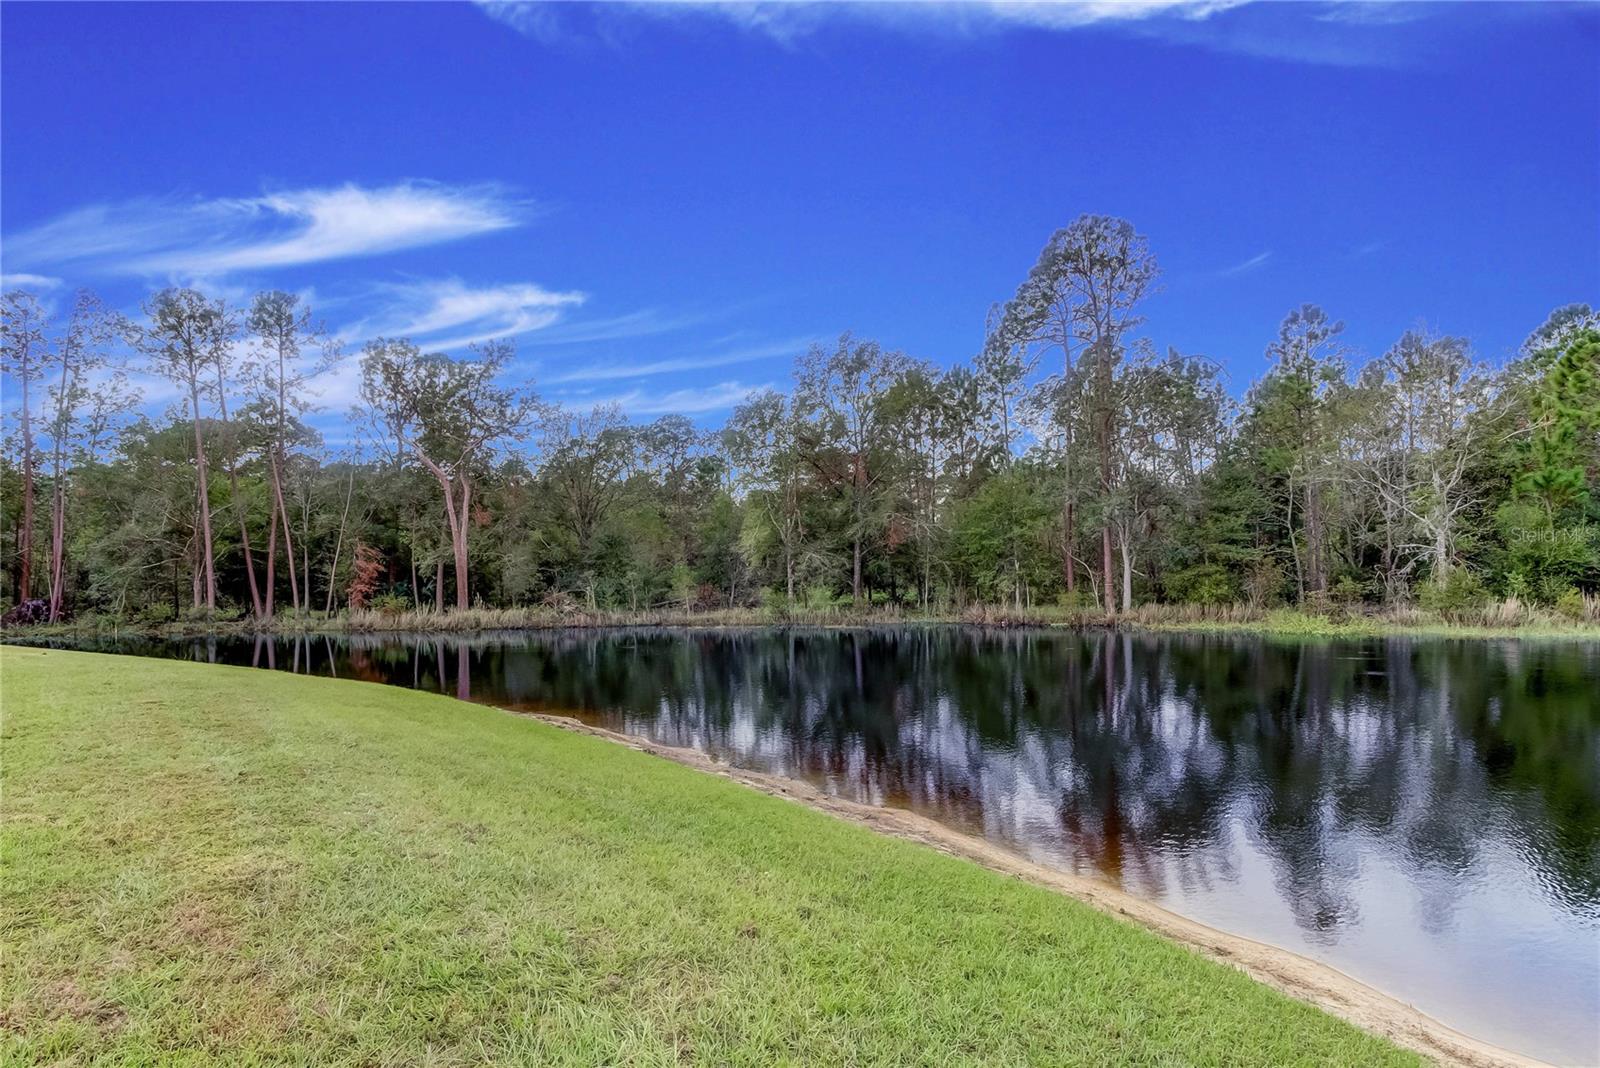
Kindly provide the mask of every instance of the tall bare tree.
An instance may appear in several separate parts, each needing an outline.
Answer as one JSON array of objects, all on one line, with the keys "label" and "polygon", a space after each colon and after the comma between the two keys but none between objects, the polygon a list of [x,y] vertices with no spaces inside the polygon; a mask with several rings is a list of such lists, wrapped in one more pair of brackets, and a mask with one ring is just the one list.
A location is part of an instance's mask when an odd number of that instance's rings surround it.
[{"label": "tall bare tree", "polygon": [[863,553],[880,488],[884,486],[892,428],[884,418],[886,397],[912,364],[903,353],[883,350],[875,341],[857,341],[845,334],[832,350],[814,345],[798,367],[795,401],[815,428],[814,455],[822,467],[824,454],[835,452],[842,458],[844,471],[835,473],[847,488],[852,566],[851,577],[852,598],[858,605],[863,599]]},{"label": "tall bare tree", "polygon": [[47,354],[45,334],[46,313],[33,294],[13,289],[0,298],[0,355],[4,371],[16,380],[20,389],[19,421],[22,449],[22,514],[19,544],[18,601],[27,601],[32,594],[33,543],[36,489],[35,484],[35,456],[30,386],[42,373]]},{"label": "tall bare tree", "polygon": [[371,419],[396,445],[400,454],[413,456],[437,481],[443,497],[454,562],[456,609],[465,610],[470,604],[469,547],[474,481],[496,448],[523,437],[537,409],[537,399],[522,389],[499,385],[497,379],[505,372],[514,352],[509,342],[497,341],[474,347],[472,358],[457,360],[443,354],[425,354],[407,340],[380,339],[367,343],[361,362],[362,375],[361,396]]},{"label": "tall bare tree", "polygon": [[790,398],[769,389],[748,399],[733,412],[722,436],[739,485],[761,509],[769,529],[781,549],[786,603],[792,607],[796,598],[797,571],[806,533],[801,500],[804,478],[800,451],[801,421]]},{"label": "tall bare tree", "polygon": [[[111,389],[102,389],[100,383],[90,383],[90,376],[107,365],[107,347],[118,334],[119,321],[89,290],[78,291],[67,325],[52,354],[50,412],[47,427],[51,441],[52,482],[50,560],[48,580],[49,619],[55,623],[61,616],[64,595],[69,463],[73,456],[93,456],[101,420],[114,419],[114,405],[131,406],[137,394],[129,394],[117,379],[110,380]],[[87,425],[82,418],[85,408],[91,413]]]},{"label": "tall bare tree", "polygon": [[618,405],[600,405],[586,412],[555,408],[546,412],[540,422],[540,443],[544,461],[542,471],[575,544],[577,561],[583,573],[585,600],[594,608],[596,579],[592,558],[596,536],[621,497],[624,479],[633,461],[637,438]]},{"label": "tall bare tree", "polygon": [[[1466,514],[1477,504],[1480,491],[1469,475],[1494,444],[1492,415],[1500,401],[1487,368],[1473,360],[1465,338],[1436,335],[1420,329],[1406,332],[1362,379],[1380,394],[1375,416],[1366,421],[1367,433],[1378,440],[1346,454],[1364,485],[1377,496],[1383,513],[1397,532],[1385,549],[1413,560],[1427,558],[1431,580],[1443,584],[1453,567]],[[1394,564],[1402,572],[1410,566]]]},{"label": "tall bare tree", "polygon": [[215,610],[217,585],[209,489],[209,459],[203,427],[205,416],[203,401],[209,397],[215,402],[214,369],[227,358],[226,351],[233,343],[237,324],[222,300],[213,300],[192,289],[171,288],[160,291],[143,305],[148,324],[134,330],[132,341],[146,355],[151,371],[172,381],[182,390],[193,432],[193,453],[197,482],[197,528],[200,540],[195,602]]},{"label": "tall bare tree", "polygon": [[1117,485],[1118,368],[1126,350],[1128,334],[1143,321],[1137,309],[1156,288],[1160,268],[1146,241],[1127,221],[1107,216],[1084,215],[1051,236],[1029,276],[1004,312],[1010,333],[1063,350],[1063,373],[1045,384],[1058,397],[1053,404],[1061,428],[1067,484],[1063,516],[1067,554],[1064,560],[1069,589],[1073,582],[1070,549],[1075,536],[1075,488],[1071,480],[1074,408],[1083,406],[1097,457],[1101,515],[1101,564],[1106,608],[1114,609],[1116,603],[1113,552],[1114,509],[1110,507]]},{"label": "tall bare tree", "polygon": [[285,473],[296,426],[309,407],[309,382],[332,367],[340,357],[337,340],[312,320],[311,312],[298,295],[276,290],[259,293],[252,299],[246,322],[256,344],[251,369],[255,390],[255,402],[269,431],[267,462],[272,494],[269,524],[263,614],[270,617],[274,609],[278,535],[282,534],[292,604],[310,608],[309,588],[302,602],[300,585],[310,586],[309,575],[303,576],[296,563],[293,535],[285,499]]},{"label": "tall bare tree", "polygon": [[[1286,476],[1285,527],[1290,539],[1301,598],[1323,599],[1328,592],[1328,544],[1324,497],[1337,472],[1332,446],[1338,435],[1331,418],[1330,391],[1345,381],[1347,351],[1340,340],[1345,324],[1332,320],[1315,304],[1305,304],[1289,313],[1280,325],[1278,336],[1265,350],[1274,365],[1252,394],[1269,430],[1273,455]],[[1300,506],[1300,525],[1304,535],[1303,548],[1295,534],[1294,511],[1297,500]]]}]

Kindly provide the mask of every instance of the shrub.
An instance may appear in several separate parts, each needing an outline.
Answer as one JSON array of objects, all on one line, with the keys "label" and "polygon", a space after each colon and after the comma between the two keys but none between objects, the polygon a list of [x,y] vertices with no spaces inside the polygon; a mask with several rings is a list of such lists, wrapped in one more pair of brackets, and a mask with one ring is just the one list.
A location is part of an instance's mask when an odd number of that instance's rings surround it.
[{"label": "shrub", "polygon": [[1464,567],[1458,567],[1450,572],[1443,582],[1431,581],[1423,585],[1420,591],[1420,602],[1423,608],[1448,619],[1457,620],[1482,610],[1487,599],[1487,593],[1483,584],[1476,574]]},{"label": "shrub", "polygon": [[1248,601],[1252,607],[1259,608],[1271,606],[1281,602],[1283,593],[1288,583],[1287,574],[1277,562],[1269,558],[1264,557],[1251,565],[1247,576],[1245,592]]},{"label": "shrub", "polygon": [[1348,572],[1340,575],[1333,585],[1330,591],[1330,597],[1334,604],[1343,607],[1353,607],[1365,600],[1366,591],[1359,580]]},{"label": "shrub", "polygon": [[137,622],[147,625],[163,625],[174,621],[177,613],[172,604],[165,602],[159,602],[147,606],[138,612],[135,618]]},{"label": "shrub", "polygon": [[41,624],[47,622],[49,615],[49,603],[42,599],[35,598],[23,601],[5,613],[0,622],[7,626]]},{"label": "shrub", "polygon": [[396,593],[386,593],[381,595],[374,597],[367,603],[366,607],[386,617],[397,617],[411,610],[412,605],[410,600],[406,597]]},{"label": "shrub", "polygon": [[1070,610],[1088,610],[1096,607],[1092,595],[1080,587],[1068,592],[1064,590],[1058,593],[1056,600],[1059,607]]},{"label": "shrub", "polygon": [[805,588],[802,595],[802,602],[807,609],[814,610],[821,610],[834,608],[849,601],[848,596],[835,597],[831,587],[824,585],[810,585]]},{"label": "shrub", "polygon": [[1600,596],[1587,595],[1573,586],[1558,594],[1554,601],[1555,610],[1560,616],[1575,622],[1600,622]]},{"label": "shrub", "polygon": [[761,602],[761,608],[764,615],[776,621],[788,620],[790,613],[790,607],[785,589],[769,588],[762,589]]},{"label": "shrub", "polygon": [[1230,604],[1238,600],[1239,590],[1233,577],[1223,565],[1202,563],[1170,572],[1166,577],[1165,584],[1168,595],[1177,602],[1204,605]]}]

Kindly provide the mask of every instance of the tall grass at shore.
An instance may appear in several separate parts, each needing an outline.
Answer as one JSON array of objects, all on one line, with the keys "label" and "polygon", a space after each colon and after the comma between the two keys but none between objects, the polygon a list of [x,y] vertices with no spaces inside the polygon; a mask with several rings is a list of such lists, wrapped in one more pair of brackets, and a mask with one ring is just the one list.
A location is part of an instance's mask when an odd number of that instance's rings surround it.
[{"label": "tall grass at shore", "polygon": [[1600,596],[1578,594],[1551,608],[1510,597],[1444,610],[1408,605],[1382,607],[1337,604],[1318,611],[1236,604],[1147,604],[1111,614],[1093,607],[977,605],[929,610],[889,605],[854,607],[847,604],[750,607],[695,610],[679,606],[633,611],[543,605],[442,611],[426,608],[357,609],[334,613],[286,611],[262,622],[235,614],[193,614],[180,619],[155,620],[89,614],[57,625],[8,628],[19,636],[137,633],[184,635],[206,633],[306,633],[465,632],[635,626],[698,627],[794,626],[799,627],[842,627],[940,623],[985,626],[1031,626],[1073,628],[1131,627],[1149,629],[1221,630],[1293,635],[1358,635],[1392,633],[1528,636],[1570,635],[1600,637]]}]

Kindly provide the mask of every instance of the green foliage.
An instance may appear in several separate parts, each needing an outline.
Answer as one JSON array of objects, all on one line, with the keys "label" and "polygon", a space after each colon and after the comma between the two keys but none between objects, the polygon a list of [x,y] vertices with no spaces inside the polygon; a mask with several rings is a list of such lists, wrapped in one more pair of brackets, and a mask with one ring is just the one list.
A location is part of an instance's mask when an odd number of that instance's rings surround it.
[{"label": "green foliage", "polygon": [[1443,582],[1430,581],[1424,584],[1419,592],[1419,600],[1423,608],[1447,619],[1458,619],[1480,610],[1488,598],[1488,592],[1480,577],[1467,568],[1454,568]]},{"label": "green foliage", "polygon": [[1507,594],[1551,604],[1563,591],[1594,581],[1600,565],[1600,529],[1587,524],[1559,525],[1543,503],[1526,497],[1509,500],[1500,506],[1495,517],[1502,548],[1496,556]]},{"label": "green foliage", "polygon": [[1045,528],[1053,514],[1022,470],[994,476],[956,510],[952,523],[952,558],[958,569],[966,575],[981,599],[1002,603],[1031,601],[1030,591],[1049,583],[1049,573],[1041,564],[1048,559],[1043,552]]},{"label": "green foliage", "polygon": [[[1120,612],[1124,566],[1131,575],[1130,603],[1329,607],[1409,603],[1412,587],[1469,566],[1491,591],[1543,606],[1600,586],[1600,317],[1584,304],[1559,308],[1529,337],[1516,363],[1491,375],[1463,338],[1408,330],[1385,354],[1352,373],[1338,324],[1313,304],[1291,310],[1267,346],[1270,367],[1235,406],[1212,364],[1137,336],[1142,302],[1159,275],[1145,239],[1126,221],[1086,215],[1053,235],[1011,301],[994,308],[979,356],[945,370],[850,334],[797,358],[794,391],[752,395],[717,429],[674,415],[637,423],[612,404],[579,413],[544,404],[517,381],[510,347],[497,343],[466,359],[427,353],[406,339],[377,339],[361,355],[363,419],[376,434],[371,453],[333,457],[303,421],[306,377],[322,365],[310,311],[286,293],[263,293],[249,305],[247,353],[226,307],[191,290],[163,290],[132,337],[145,370],[183,381],[186,408],[167,417],[130,420],[115,387],[72,390],[66,421],[36,412],[34,523],[24,531],[17,438],[0,446],[0,601],[15,602],[25,554],[37,596],[48,562],[56,480],[64,502],[64,612],[125,618],[205,601],[206,516],[220,604],[253,607],[244,542],[256,575],[278,614],[336,609],[386,592],[417,607],[564,605],[592,613],[772,608],[832,611],[846,601],[863,610],[1100,605],[1109,588]],[[57,358],[43,304],[18,297],[11,312],[40,353],[9,343],[7,365]],[[1072,294],[1105,284],[1103,314],[1090,316]],[[197,446],[209,456],[208,508],[199,508]],[[234,396],[225,415],[212,384],[226,372]],[[39,463],[60,440],[60,474]],[[86,350],[81,367],[111,357]]]},{"label": "green foliage", "polygon": [[392,617],[398,616],[411,610],[412,604],[409,598],[395,593],[385,593],[372,597],[365,606],[381,615]]},{"label": "green foliage", "polygon": [[1574,587],[1570,587],[1560,592],[1554,599],[1553,606],[1556,612],[1563,617],[1576,622],[1586,621],[1591,617],[1593,600]]},{"label": "green foliage", "polygon": [[1209,605],[1236,603],[1241,595],[1239,575],[1219,563],[1200,563],[1169,572],[1165,578],[1166,593],[1174,602]]},{"label": "green foliage", "polygon": [[146,606],[137,613],[135,618],[142,624],[149,625],[161,625],[172,622],[176,619],[177,615],[176,609],[170,603],[162,602],[156,602]]},{"label": "green foliage", "polygon": [[1551,517],[1589,500],[1597,456],[1597,434],[1600,430],[1600,329],[1582,328],[1561,339],[1560,347],[1535,353],[1530,359],[1540,375],[1531,388],[1529,415],[1531,425],[1523,471],[1516,480],[1517,491],[1541,500]]}]

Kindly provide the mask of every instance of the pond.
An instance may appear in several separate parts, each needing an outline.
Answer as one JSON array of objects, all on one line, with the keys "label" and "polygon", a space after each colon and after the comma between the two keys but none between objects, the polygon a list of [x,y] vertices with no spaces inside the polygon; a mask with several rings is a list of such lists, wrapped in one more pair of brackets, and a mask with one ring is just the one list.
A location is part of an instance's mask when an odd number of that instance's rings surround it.
[{"label": "pond", "polygon": [[1404,1000],[1466,1033],[1554,1062],[1600,1064],[1600,643],[1389,638],[1294,643],[1251,636],[1007,630],[933,626],[858,630],[625,630],[236,639],[103,639],[65,644],[106,651],[244,664],[423,688],[514,709],[557,712],[670,745],[693,747],[734,765],[800,778],[852,800],[912,809],[1061,869],[1100,877],[1203,923],[1310,955]]}]

